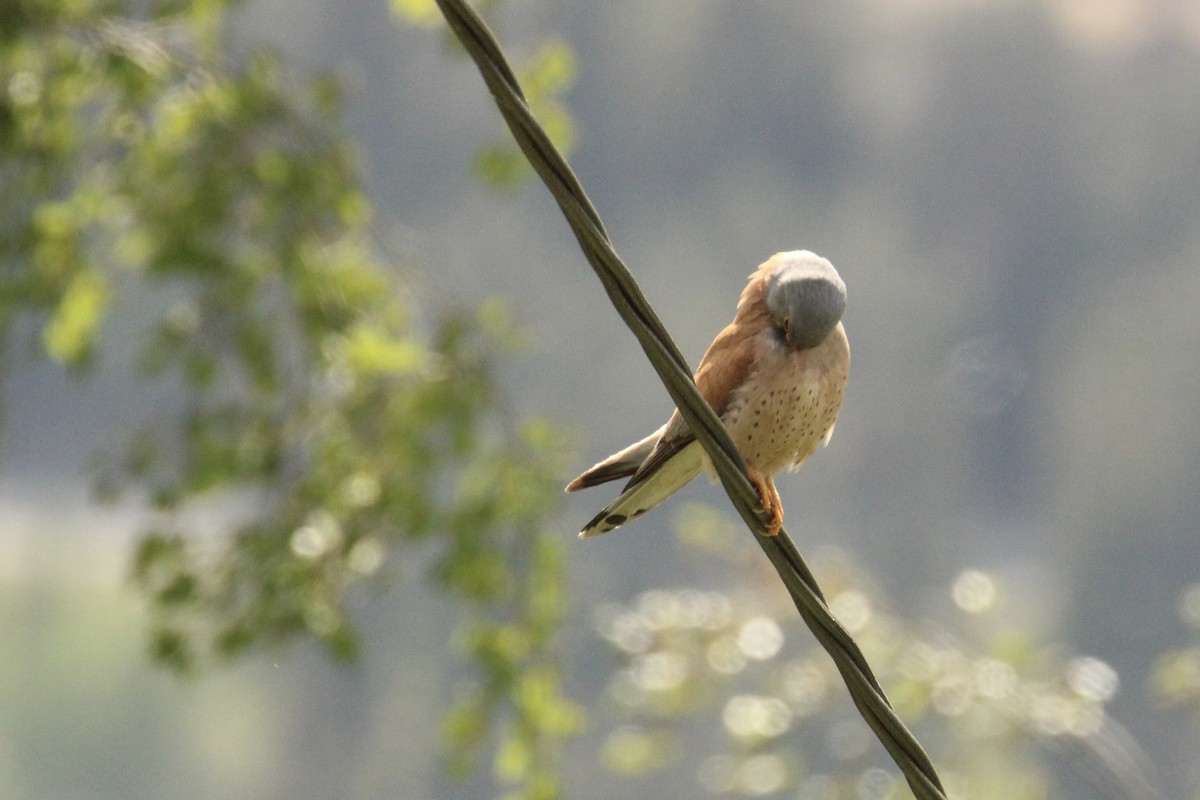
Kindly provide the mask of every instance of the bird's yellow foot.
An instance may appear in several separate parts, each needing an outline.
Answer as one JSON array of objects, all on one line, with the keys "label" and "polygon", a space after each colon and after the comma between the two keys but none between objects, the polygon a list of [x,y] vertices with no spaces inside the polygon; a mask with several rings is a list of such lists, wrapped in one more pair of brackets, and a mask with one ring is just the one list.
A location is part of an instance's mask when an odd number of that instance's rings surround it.
[{"label": "bird's yellow foot", "polygon": [[761,516],[767,536],[776,536],[782,528],[784,513],[781,501],[772,479],[764,475],[756,468],[748,465],[748,474],[756,490],[760,501],[761,511]]}]

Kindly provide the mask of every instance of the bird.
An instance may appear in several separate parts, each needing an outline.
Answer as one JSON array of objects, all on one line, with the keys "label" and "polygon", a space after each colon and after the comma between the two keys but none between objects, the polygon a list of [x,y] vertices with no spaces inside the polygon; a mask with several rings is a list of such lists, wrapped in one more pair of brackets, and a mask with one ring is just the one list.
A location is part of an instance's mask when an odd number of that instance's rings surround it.
[{"label": "bird", "polygon": [[[849,343],[841,320],[846,304],[846,286],[831,262],[805,249],[776,253],[752,272],[738,302],[735,317],[712,341],[693,375],[698,390],[720,418],[743,457],[762,507],[766,535],[777,535],[782,528],[783,508],[772,477],[783,468],[798,469],[820,445],[830,441],[847,385],[850,356]],[[703,471],[716,477],[709,458],[676,408],[666,425],[598,463],[565,486],[568,493],[623,478],[630,478],[617,498],[583,527],[579,535],[584,539],[612,531],[660,504]]]}]

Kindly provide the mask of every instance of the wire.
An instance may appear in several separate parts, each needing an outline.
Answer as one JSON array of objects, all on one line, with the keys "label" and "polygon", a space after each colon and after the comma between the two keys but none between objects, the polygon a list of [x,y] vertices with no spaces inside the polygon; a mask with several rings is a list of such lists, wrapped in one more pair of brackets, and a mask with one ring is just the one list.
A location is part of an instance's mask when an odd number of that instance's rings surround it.
[{"label": "wire", "polygon": [[856,642],[831,615],[819,585],[786,531],[767,537],[759,499],[746,473],[746,464],[717,416],[696,390],[690,368],[616,252],[595,209],[573,171],[531,113],[518,82],[497,41],[480,18],[463,0],[436,0],[453,31],[476,64],[517,143],[562,210],[584,254],[620,316],[637,339],[689,427],[707,453],[729,497],[782,579],[805,623],[834,660],[860,713],[903,773],[918,800],[946,800],[944,788],[927,754],[896,714]]}]

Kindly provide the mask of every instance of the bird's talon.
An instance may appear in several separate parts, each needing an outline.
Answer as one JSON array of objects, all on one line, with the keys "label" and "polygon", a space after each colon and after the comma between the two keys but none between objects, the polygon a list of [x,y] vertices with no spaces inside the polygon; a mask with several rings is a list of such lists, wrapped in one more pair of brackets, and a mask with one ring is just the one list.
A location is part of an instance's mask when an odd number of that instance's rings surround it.
[{"label": "bird's talon", "polygon": [[764,534],[768,536],[776,536],[782,528],[784,514],[780,498],[772,480],[764,475],[753,466],[748,466],[748,473],[759,497],[760,505],[760,519],[764,527]]},{"label": "bird's talon", "polygon": [[781,530],[783,521],[781,509],[775,508],[763,508],[764,517],[763,522],[765,528],[764,535],[772,537],[777,536]]}]

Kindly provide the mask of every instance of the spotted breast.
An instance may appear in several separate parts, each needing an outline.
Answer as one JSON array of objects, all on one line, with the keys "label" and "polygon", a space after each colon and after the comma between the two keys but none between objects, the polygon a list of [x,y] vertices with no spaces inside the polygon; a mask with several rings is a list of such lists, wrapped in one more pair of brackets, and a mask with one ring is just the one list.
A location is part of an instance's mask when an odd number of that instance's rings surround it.
[{"label": "spotted breast", "polygon": [[787,345],[774,328],[758,333],[754,344],[758,367],[739,390],[723,416],[723,421],[746,461],[768,476],[786,467],[796,469],[814,452],[820,443],[829,441],[846,388],[849,365],[849,345],[840,323],[818,347],[800,351]]}]

